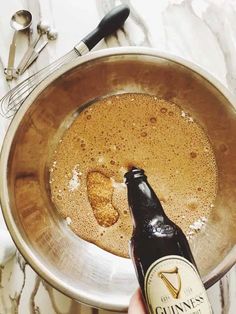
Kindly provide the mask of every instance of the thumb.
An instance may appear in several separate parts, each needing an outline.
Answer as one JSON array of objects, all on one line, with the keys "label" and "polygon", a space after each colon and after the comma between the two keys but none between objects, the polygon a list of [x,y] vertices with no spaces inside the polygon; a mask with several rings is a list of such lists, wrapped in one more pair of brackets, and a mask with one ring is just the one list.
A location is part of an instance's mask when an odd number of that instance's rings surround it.
[{"label": "thumb", "polygon": [[140,289],[138,289],[132,297],[130,303],[128,311],[128,314],[146,314],[148,313],[145,306],[143,299],[142,294]]}]

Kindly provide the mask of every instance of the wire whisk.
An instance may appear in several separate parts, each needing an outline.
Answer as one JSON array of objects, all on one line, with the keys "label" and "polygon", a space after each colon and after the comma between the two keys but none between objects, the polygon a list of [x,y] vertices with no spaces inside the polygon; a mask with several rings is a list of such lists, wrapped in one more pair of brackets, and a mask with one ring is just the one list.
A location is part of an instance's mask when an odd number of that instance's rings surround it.
[{"label": "wire whisk", "polygon": [[65,55],[60,58],[29,77],[20,83],[7,93],[0,101],[0,114],[6,118],[12,118],[29,95],[42,81],[53,73],[57,69],[69,62],[87,53],[103,38],[111,34],[121,27],[129,15],[130,11],[129,7],[126,5],[119,5],[107,13],[95,29],[85,37],[69,52]]},{"label": "wire whisk", "polygon": [[1,109],[1,113],[5,118],[9,118],[13,117],[27,97],[39,84],[42,80],[46,78],[56,70],[65,64],[79,56],[81,56],[75,50],[71,50],[70,52],[65,55],[48,66],[47,66],[31,76],[24,80],[11,90],[1,99],[0,103]]}]

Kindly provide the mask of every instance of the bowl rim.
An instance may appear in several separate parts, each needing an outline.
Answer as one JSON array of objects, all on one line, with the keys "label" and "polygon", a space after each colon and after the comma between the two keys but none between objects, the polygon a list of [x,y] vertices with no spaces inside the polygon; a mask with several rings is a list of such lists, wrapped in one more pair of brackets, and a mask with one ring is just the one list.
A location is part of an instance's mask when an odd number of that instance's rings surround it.
[{"label": "bowl rim", "polygon": [[[17,248],[36,273],[52,286],[66,295],[71,298],[93,307],[114,311],[123,311],[127,310],[128,305],[123,302],[116,299],[116,303],[113,301],[105,302],[95,295],[85,291],[78,290],[73,288],[47,269],[45,265],[40,261],[27,244],[21,235],[13,218],[9,204],[7,184],[7,164],[13,138],[18,127],[25,113],[39,94],[51,83],[60,76],[72,69],[88,62],[102,58],[123,55],[143,55],[155,57],[176,63],[189,69],[202,77],[221,93],[231,104],[235,112],[236,104],[236,97],[232,95],[230,91],[211,74],[207,71],[198,65],[181,57],[152,48],[134,47],[115,47],[96,51],[80,57],[62,66],[43,80],[30,94],[23,103],[15,115],[10,124],[6,133],[2,146],[0,160],[0,191],[0,201],[4,218],[10,234]],[[236,244],[230,251],[225,257],[212,271],[203,278],[203,282],[207,288],[211,286],[216,282],[236,264]]]}]

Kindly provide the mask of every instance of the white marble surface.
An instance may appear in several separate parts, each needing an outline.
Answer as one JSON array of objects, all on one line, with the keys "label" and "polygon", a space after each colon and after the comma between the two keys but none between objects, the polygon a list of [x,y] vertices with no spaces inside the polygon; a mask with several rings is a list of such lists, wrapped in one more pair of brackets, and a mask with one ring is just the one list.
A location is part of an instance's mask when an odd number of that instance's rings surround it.
[{"label": "white marble surface", "polygon": [[[13,32],[8,25],[12,13],[20,9],[29,9],[33,14],[33,27],[35,36],[35,27],[39,20],[44,20],[57,29],[60,37],[55,41],[50,42],[37,61],[24,76],[24,78],[66,53],[85,35],[95,27],[101,17],[110,9],[121,2],[129,4],[131,8],[131,15],[125,25],[124,30],[119,30],[115,36],[111,36],[97,45],[96,49],[107,47],[135,45],[140,46],[149,46],[181,56],[196,63],[211,73],[236,95],[236,0],[230,0],[127,0],[122,1],[108,0],[89,0],[85,1],[69,0],[1,0],[0,5],[0,98],[18,82],[6,82],[4,77],[3,70],[7,63],[8,51]],[[0,264],[4,265],[0,267],[0,314],[10,314],[17,313],[21,314],[36,313],[46,314],[99,313],[108,314],[108,312],[95,310],[81,305],[61,294],[44,282],[17,253],[6,263],[6,258],[14,253],[14,249],[5,228],[3,220],[0,213]],[[209,296],[215,314],[236,314],[236,266],[231,271],[208,291]],[[24,34],[20,34],[17,43],[16,65],[26,49],[29,39]],[[0,117],[0,145],[1,145],[9,120]]]}]

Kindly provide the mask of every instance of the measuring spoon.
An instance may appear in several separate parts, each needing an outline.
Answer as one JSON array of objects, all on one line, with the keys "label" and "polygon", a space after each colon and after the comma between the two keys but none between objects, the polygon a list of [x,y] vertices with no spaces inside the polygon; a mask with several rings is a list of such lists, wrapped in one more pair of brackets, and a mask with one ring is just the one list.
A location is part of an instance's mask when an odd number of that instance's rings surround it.
[{"label": "measuring spoon", "polygon": [[16,42],[17,32],[20,31],[25,30],[30,27],[30,26],[32,22],[32,15],[29,11],[25,10],[18,10],[12,17],[10,23],[11,28],[15,30],[9,52],[8,63],[7,69],[6,67],[4,71],[7,80],[12,80],[12,79],[14,75],[14,65],[16,46]]}]

